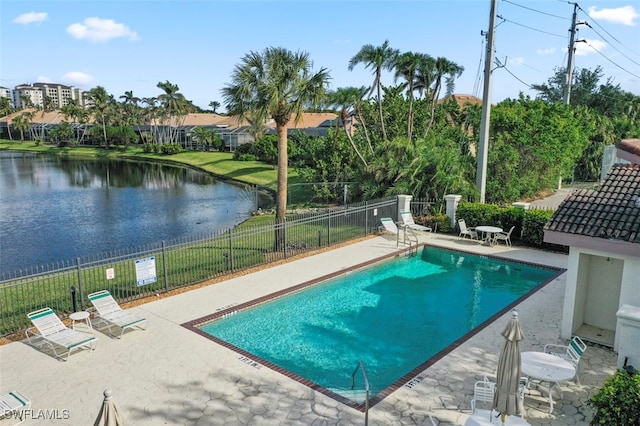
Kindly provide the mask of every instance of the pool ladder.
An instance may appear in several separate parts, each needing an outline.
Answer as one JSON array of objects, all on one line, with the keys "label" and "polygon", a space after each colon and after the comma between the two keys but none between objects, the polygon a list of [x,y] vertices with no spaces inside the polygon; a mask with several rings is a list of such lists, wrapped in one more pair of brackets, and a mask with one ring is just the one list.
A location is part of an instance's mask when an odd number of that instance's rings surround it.
[{"label": "pool ladder", "polygon": [[[412,229],[405,225],[403,228],[404,238],[404,243],[409,244],[408,255],[413,256],[417,255],[418,251],[419,244],[419,240],[417,236]],[[414,245],[415,242],[415,247]]]},{"label": "pool ladder", "polygon": [[365,416],[365,426],[369,425],[368,424],[368,420],[369,398],[370,390],[368,378],[366,370],[363,361],[359,361],[358,365],[357,365],[352,374],[352,382],[351,389],[353,390],[355,386],[355,376],[359,368],[361,370],[364,378],[365,388],[365,408],[364,412]]}]

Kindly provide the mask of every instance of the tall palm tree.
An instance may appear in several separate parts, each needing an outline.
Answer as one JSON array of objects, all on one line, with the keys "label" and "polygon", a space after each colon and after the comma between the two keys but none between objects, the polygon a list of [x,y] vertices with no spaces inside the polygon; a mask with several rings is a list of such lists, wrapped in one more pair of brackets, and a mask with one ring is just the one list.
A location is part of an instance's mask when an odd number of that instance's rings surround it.
[{"label": "tall palm tree", "polygon": [[100,120],[102,127],[103,139],[107,149],[109,148],[109,144],[106,132],[106,112],[113,100],[112,95],[108,94],[103,86],[97,86],[88,92],[87,93],[87,98],[89,102],[89,110],[92,111],[93,115]]},{"label": "tall palm tree", "polygon": [[161,116],[168,120],[168,129],[176,129],[173,131],[169,130],[169,142],[173,143],[176,135],[188,112],[187,101],[183,94],[179,93],[179,86],[166,81],[164,83],[160,82],[156,86],[165,92],[157,97],[157,99],[162,107]]},{"label": "tall palm tree", "polygon": [[357,64],[363,63],[365,67],[373,69],[375,77],[369,95],[375,90],[377,90],[377,98],[379,110],[379,116],[383,137],[386,141],[387,136],[383,118],[381,85],[381,74],[383,69],[392,70],[395,58],[398,54],[400,50],[389,48],[389,43],[386,39],[382,46],[377,47],[370,44],[364,45],[359,52],[350,59],[348,69],[353,70]]},{"label": "tall palm tree", "polygon": [[330,77],[325,67],[314,73],[312,69],[313,64],[307,52],[292,52],[284,48],[268,47],[262,53],[253,51],[245,55],[232,73],[232,82],[223,88],[222,92],[228,112],[242,119],[248,117],[271,117],[276,123],[278,155],[275,250],[284,248],[284,232],[280,225],[284,224],[287,204],[288,142],[288,126],[293,115],[296,122],[301,118],[306,104],[318,104],[323,100]]},{"label": "tall palm tree", "polygon": [[425,135],[428,133],[435,119],[435,110],[442,85],[443,78],[445,78],[446,92],[447,96],[453,94],[455,83],[455,78],[460,76],[465,68],[443,57],[437,57],[435,64],[435,79],[432,94],[430,119],[425,131]]},{"label": "tall palm tree", "polygon": [[[11,102],[9,98],[3,96],[1,97],[0,98],[0,117],[5,117],[13,113],[14,110],[12,106],[11,107]],[[12,140],[11,127],[10,125],[7,125],[8,135],[10,140]]]},{"label": "tall palm tree", "polygon": [[433,60],[430,55],[410,52],[406,52],[396,56],[394,63],[395,73],[394,78],[397,82],[398,77],[402,77],[406,80],[403,84],[407,91],[407,95],[409,102],[409,107],[407,123],[407,139],[412,140],[413,125],[414,119],[413,107],[414,101],[414,92],[416,89],[416,77],[420,69],[426,66],[429,62]]}]

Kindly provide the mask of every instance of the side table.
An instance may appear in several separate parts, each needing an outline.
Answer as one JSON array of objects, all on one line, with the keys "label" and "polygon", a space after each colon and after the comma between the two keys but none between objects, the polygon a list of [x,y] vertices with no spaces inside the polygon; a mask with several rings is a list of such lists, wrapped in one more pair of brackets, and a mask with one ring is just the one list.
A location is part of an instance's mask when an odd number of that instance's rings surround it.
[{"label": "side table", "polygon": [[90,313],[86,311],[80,311],[70,314],[69,317],[72,322],[72,328],[75,329],[76,327],[76,322],[84,322],[89,331],[93,334],[93,328],[90,319]]}]

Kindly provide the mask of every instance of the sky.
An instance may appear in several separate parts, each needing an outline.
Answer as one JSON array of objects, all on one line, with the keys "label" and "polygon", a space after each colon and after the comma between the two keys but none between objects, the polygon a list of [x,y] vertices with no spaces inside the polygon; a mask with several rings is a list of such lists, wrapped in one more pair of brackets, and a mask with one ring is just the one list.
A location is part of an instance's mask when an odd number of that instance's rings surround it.
[{"label": "sky", "polygon": [[[454,93],[482,96],[484,61],[492,0],[254,0],[153,0],[110,1],[106,0],[1,0],[0,5],[0,86],[11,89],[20,84],[41,82],[63,84],[87,90],[100,85],[117,99],[129,90],[138,98],[159,96],[162,92],[156,84],[167,81],[178,86],[181,93],[199,107],[207,109],[212,101],[220,102],[224,111],[221,89],[231,83],[231,74],[244,55],[271,47],[279,47],[308,53],[315,71],[326,68],[331,76],[330,88],[372,86],[373,72],[362,63],[349,70],[349,60],[365,45],[381,46],[388,39],[390,47],[403,52],[426,53],[435,58],[443,57],[463,67],[465,71],[456,80]],[[575,4],[579,21],[574,66],[578,69],[603,69],[602,83],[609,79],[624,90],[640,96],[640,0],[598,0],[576,3],[559,0],[497,0],[497,13],[491,97],[493,103],[523,95],[536,97],[530,85],[547,83],[557,69],[567,67],[570,28]],[[387,72],[382,77],[383,85],[394,85],[393,75]]]}]

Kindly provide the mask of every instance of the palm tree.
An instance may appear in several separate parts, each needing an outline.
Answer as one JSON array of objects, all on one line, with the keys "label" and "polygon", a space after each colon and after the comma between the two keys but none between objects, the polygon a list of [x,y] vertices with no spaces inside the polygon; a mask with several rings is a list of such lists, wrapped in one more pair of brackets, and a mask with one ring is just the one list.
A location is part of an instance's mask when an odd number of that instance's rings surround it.
[{"label": "palm tree", "polygon": [[28,130],[31,126],[31,121],[33,117],[34,113],[32,112],[23,112],[14,118],[12,124],[20,133],[20,138],[21,144],[24,140],[24,132]]},{"label": "palm tree", "polygon": [[[368,164],[366,160],[356,145],[351,135],[351,131],[346,129],[347,122],[349,115],[349,109],[353,107],[357,101],[359,94],[359,89],[352,87],[345,88],[339,88],[334,92],[329,93],[327,97],[329,104],[335,106],[338,110],[344,131],[357,156],[360,158],[366,168]],[[336,138],[339,131],[339,124],[336,119]]]},{"label": "palm tree", "polygon": [[[13,107],[11,106],[11,102],[9,98],[3,96],[1,97],[0,98],[0,117],[5,117],[13,113]],[[9,139],[12,140],[11,127],[7,122],[7,127]]]},{"label": "palm tree", "polygon": [[278,140],[278,157],[275,250],[284,248],[284,233],[282,227],[284,223],[287,203],[288,143],[288,125],[293,115],[296,122],[301,118],[306,104],[318,104],[322,101],[330,77],[325,67],[313,74],[312,63],[307,52],[292,52],[284,48],[268,47],[262,53],[253,51],[245,55],[232,73],[232,83],[223,88],[222,92],[228,112],[242,119],[248,117],[271,117],[275,121]]},{"label": "palm tree", "polygon": [[465,68],[443,57],[437,57],[435,64],[435,79],[432,94],[430,119],[425,131],[425,135],[427,134],[433,123],[435,118],[435,110],[437,102],[442,85],[442,79],[445,78],[446,92],[447,96],[453,94],[455,83],[455,78],[460,76]]},{"label": "palm tree", "polygon": [[[164,91],[164,93],[158,96],[157,99],[162,107],[161,112],[161,117],[166,118],[168,122],[168,128],[173,130],[169,130],[169,142],[173,143],[176,135],[188,112],[187,104],[188,104],[183,94],[179,93],[179,86],[166,81],[164,83],[160,82],[156,86]],[[175,116],[175,123],[172,121]]]},{"label": "palm tree", "polygon": [[98,86],[86,93],[90,104],[89,109],[93,114],[99,118],[102,125],[104,143],[107,149],[109,148],[109,144],[106,132],[106,113],[112,101],[112,96],[107,93],[104,87]]},{"label": "palm tree", "polygon": [[220,102],[216,101],[212,101],[208,104],[212,109],[213,113],[215,114],[217,109],[221,106]]},{"label": "palm tree", "polygon": [[381,74],[383,69],[392,70],[395,57],[399,54],[399,50],[390,48],[388,40],[385,40],[382,46],[377,47],[370,44],[364,45],[359,52],[350,59],[348,68],[351,72],[357,64],[362,63],[368,68],[373,69],[375,77],[369,95],[370,96],[374,89],[377,90],[377,98],[379,110],[379,115],[383,137],[386,141],[387,136],[384,124],[382,105],[381,82]]},{"label": "palm tree", "polygon": [[398,77],[402,77],[406,80],[403,85],[407,90],[407,94],[409,101],[409,107],[407,123],[407,139],[412,140],[413,125],[414,119],[413,107],[414,99],[414,92],[416,89],[416,77],[420,69],[426,66],[429,62],[434,60],[429,55],[425,54],[409,52],[405,52],[396,56],[394,63],[395,73],[394,78],[397,82]]}]

